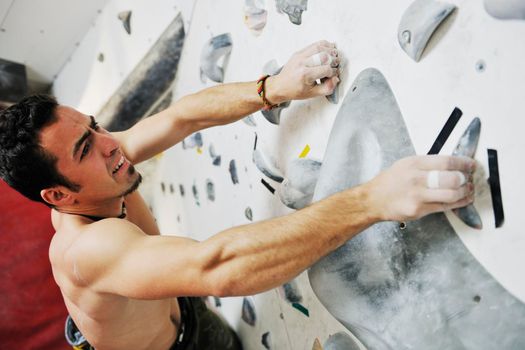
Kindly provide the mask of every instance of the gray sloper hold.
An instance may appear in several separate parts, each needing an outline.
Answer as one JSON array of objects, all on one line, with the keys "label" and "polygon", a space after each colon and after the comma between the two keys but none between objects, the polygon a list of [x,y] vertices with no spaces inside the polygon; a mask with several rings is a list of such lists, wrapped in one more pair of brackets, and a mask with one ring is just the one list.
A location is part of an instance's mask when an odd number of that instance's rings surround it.
[{"label": "gray sloper hold", "polygon": [[323,350],[361,350],[361,348],[357,342],[351,337],[347,334],[343,332],[339,332],[332,335],[327,339],[323,345]]},{"label": "gray sloper hold", "polygon": [[455,5],[443,2],[431,0],[416,0],[407,8],[402,17],[398,29],[398,40],[401,47],[414,61],[418,62],[429,40],[436,29],[442,22],[456,7]]},{"label": "gray sloper hold", "polygon": [[[201,79],[203,74],[213,81],[221,83],[224,81],[224,69],[229,56],[232,50],[232,39],[230,33],[226,33],[214,37],[207,41],[202,49],[200,61]],[[224,57],[222,66],[218,66],[218,61]]]},{"label": "gray sloper hold", "polygon": [[[261,110],[262,115],[271,123],[276,125],[280,125],[280,119],[282,110],[289,107],[292,101],[287,101],[280,104],[276,107],[270,110]],[[263,67],[263,74],[276,75],[280,73],[283,67],[278,65],[277,61],[274,59],[267,62]]]},{"label": "gray sloper hold", "polygon": [[317,181],[319,176],[322,163],[318,160],[307,158],[297,158],[290,162],[286,174],[285,178],[281,186],[278,190],[279,197],[282,203],[293,209],[302,209],[311,203]]},{"label": "gray sloper hold", "polygon": [[[463,156],[473,158],[477,148],[481,129],[481,122],[479,118],[474,118],[465,131],[452,154],[455,156]],[[478,213],[473,204],[469,204],[468,206],[461,208],[454,209],[453,212],[459,218],[467,225],[476,229],[482,229],[482,221]]]},{"label": "gray sloper hold", "polygon": [[271,156],[263,152],[259,149],[254,149],[252,155],[252,159],[254,163],[261,172],[268,177],[277,182],[283,182],[284,177],[280,169],[276,166],[275,161]]},{"label": "gray sloper hold", "polygon": [[485,9],[489,15],[498,19],[518,19],[525,20],[525,0],[484,0],[484,5]]},{"label": "gray sloper hold", "polygon": [[300,25],[302,22],[302,12],[307,10],[307,4],[308,0],[276,0],[276,6],[278,11],[288,14],[290,20],[293,24]]},{"label": "gray sloper hold", "polygon": [[[371,226],[319,261],[309,269],[308,273],[312,289],[322,303],[367,349],[382,350],[397,350],[420,349],[431,350],[454,349],[490,350],[495,349],[525,349],[525,304],[506,290],[490,275],[463,244],[443,213],[437,213],[408,223],[403,231],[398,222],[381,222]],[[313,200],[317,201],[342,190],[362,184],[402,157],[414,155],[415,151],[394,95],[382,74],[377,69],[367,69],[360,73],[342,102],[331,132]]]}]

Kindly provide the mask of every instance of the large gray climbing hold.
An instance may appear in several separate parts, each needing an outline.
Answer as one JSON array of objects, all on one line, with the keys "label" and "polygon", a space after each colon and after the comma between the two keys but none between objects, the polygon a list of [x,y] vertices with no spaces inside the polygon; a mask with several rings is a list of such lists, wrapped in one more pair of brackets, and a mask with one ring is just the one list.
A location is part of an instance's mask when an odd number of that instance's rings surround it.
[{"label": "large gray climbing hold", "polygon": [[[463,244],[443,213],[438,213],[407,223],[403,231],[397,222],[381,222],[371,226],[319,261],[308,272],[311,286],[321,302],[367,349],[382,350],[424,349],[428,350],[457,349],[487,350],[496,349],[525,349],[525,304],[507,291],[483,267]],[[368,69],[360,73],[342,102],[331,132],[314,196],[314,202],[341,191],[362,184],[401,158],[416,154],[394,95],[383,75],[377,69]]]},{"label": "large gray climbing hold", "polygon": [[[204,82],[204,75],[213,81],[221,83],[224,81],[224,70],[227,61],[232,50],[232,37],[228,32],[214,37],[207,41],[202,49],[200,61],[201,78]],[[222,58],[224,58],[221,66],[219,66],[218,61]]]},{"label": "large gray climbing hold", "polygon": [[525,20],[525,0],[484,0],[484,6],[488,14],[498,19],[516,19]]},{"label": "large gray climbing hold", "polygon": [[[474,118],[461,137],[457,145],[452,154],[455,156],[463,156],[473,158],[475,154],[480,136],[481,126],[481,122],[479,118]],[[456,216],[467,225],[476,229],[482,229],[482,221],[476,209],[473,204],[471,204],[465,207],[454,209],[453,211]]]},{"label": "large gray climbing hold", "polygon": [[402,17],[398,29],[398,41],[404,51],[415,61],[419,61],[428,42],[434,32],[444,19],[448,17],[456,7],[455,5],[443,2],[431,0],[416,0],[407,8]]},{"label": "large gray climbing hold", "polygon": [[311,203],[315,188],[319,175],[322,163],[318,160],[306,158],[297,158],[289,163],[284,181],[278,191],[281,202],[290,208],[295,209],[302,209]]},{"label": "large gray climbing hold", "polygon": [[307,10],[307,4],[308,0],[276,0],[276,6],[278,11],[286,13],[289,17],[290,21],[294,24],[299,25],[302,23],[302,12]]},{"label": "large gray climbing hold", "polygon": [[360,350],[362,349],[356,341],[350,336],[344,332],[339,332],[330,336],[327,340],[323,345],[323,350]]}]

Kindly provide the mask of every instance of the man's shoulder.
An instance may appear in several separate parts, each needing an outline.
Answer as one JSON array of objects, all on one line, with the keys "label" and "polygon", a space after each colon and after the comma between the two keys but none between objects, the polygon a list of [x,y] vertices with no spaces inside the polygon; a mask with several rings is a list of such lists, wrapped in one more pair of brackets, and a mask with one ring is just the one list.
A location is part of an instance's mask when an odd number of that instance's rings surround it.
[{"label": "man's shoulder", "polygon": [[[99,272],[107,265],[116,260],[126,247],[138,237],[145,235],[137,226],[127,220],[112,218],[108,218],[96,222],[84,223],[61,228],[56,233],[51,243],[49,253],[50,260],[54,270],[59,270],[65,272],[77,281],[88,282],[92,277],[96,277]],[[81,271],[83,276],[78,275]]]}]

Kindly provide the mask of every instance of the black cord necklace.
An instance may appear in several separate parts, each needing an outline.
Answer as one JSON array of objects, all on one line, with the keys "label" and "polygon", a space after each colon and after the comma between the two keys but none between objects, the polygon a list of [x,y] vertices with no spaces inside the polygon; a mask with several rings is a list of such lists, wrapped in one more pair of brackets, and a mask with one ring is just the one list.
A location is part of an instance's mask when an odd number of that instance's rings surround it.
[{"label": "black cord necklace", "polygon": [[[99,221],[103,219],[109,218],[110,217],[105,217],[93,216],[85,214],[74,214],[77,215],[82,216],[92,220],[95,221]],[[126,209],[125,202],[123,202],[122,205],[122,209],[121,214],[117,217],[116,218],[120,219],[124,219],[127,215],[127,211]]]}]

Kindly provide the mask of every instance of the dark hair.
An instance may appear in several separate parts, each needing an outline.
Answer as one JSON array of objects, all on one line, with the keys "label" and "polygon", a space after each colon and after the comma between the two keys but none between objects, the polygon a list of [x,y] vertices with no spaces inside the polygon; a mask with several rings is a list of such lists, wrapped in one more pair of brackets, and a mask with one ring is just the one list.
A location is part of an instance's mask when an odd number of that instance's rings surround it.
[{"label": "dark hair", "polygon": [[64,186],[74,191],[78,191],[80,187],[70,181],[58,172],[56,165],[57,158],[44,150],[39,143],[41,130],[57,120],[55,113],[58,103],[54,97],[42,94],[36,94],[28,97],[0,112],[0,177],[13,188],[31,200],[41,202],[51,207],[51,205],[43,200],[40,194],[41,190],[59,185]]}]

